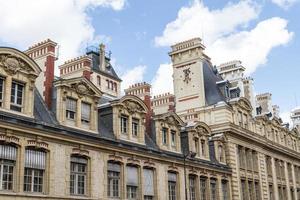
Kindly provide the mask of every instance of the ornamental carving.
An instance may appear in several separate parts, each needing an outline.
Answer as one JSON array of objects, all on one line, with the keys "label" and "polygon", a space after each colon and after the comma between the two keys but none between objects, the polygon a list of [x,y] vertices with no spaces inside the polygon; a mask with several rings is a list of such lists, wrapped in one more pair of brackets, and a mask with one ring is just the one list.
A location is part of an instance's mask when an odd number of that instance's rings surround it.
[{"label": "ornamental carving", "polygon": [[195,127],[194,130],[197,134],[198,132],[199,137],[200,136],[206,135],[205,136],[209,135],[209,132],[203,127],[198,125],[198,126]]},{"label": "ornamental carving", "polygon": [[71,87],[75,90],[77,94],[81,97],[85,95],[94,95],[94,93],[89,87],[87,83],[83,82],[79,82],[79,83],[72,84]]},{"label": "ornamental carving", "polygon": [[128,100],[124,102],[123,101],[123,105],[126,110],[131,114],[138,112],[144,112],[144,109],[138,104],[134,101]]},{"label": "ornamental carving", "polygon": [[184,82],[189,83],[190,80],[191,82],[190,73],[191,73],[190,68],[185,69],[183,70],[184,74]]},{"label": "ornamental carving", "polygon": [[21,58],[7,54],[5,54],[0,56],[0,67],[2,67],[8,74],[13,75],[17,73],[18,71],[23,70],[24,70],[28,72],[32,70],[29,66],[29,65],[24,62]]},{"label": "ornamental carving", "polygon": [[174,117],[175,116],[168,116],[163,119],[164,123],[166,123],[170,125],[176,126],[180,124],[179,123]]}]

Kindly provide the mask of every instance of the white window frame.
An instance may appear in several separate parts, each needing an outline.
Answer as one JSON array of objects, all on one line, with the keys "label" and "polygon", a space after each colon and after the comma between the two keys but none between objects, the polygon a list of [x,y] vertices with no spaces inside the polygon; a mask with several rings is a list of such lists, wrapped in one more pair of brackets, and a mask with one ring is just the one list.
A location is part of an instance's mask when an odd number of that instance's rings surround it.
[{"label": "white window frame", "polygon": [[[13,85],[14,84],[15,84],[14,93],[14,94],[11,93],[10,104],[10,109],[15,111],[22,112],[24,96],[24,92],[25,84],[15,81],[12,81],[11,90],[12,93]],[[18,104],[18,93],[19,87],[22,87],[22,96],[20,97],[21,99],[21,104]],[[14,108],[18,109],[21,109],[19,110],[15,110]],[[13,99],[12,98],[13,95]],[[13,108],[11,107],[15,107]]]},{"label": "white window frame", "polygon": [[128,127],[129,117],[127,115],[123,115],[123,113],[120,118],[120,123],[121,127],[120,125],[121,133],[124,134],[128,134]]},{"label": "white window frame", "polygon": [[[74,120],[75,122],[76,118],[76,114],[77,106],[78,106],[77,104],[77,100],[73,98],[69,97],[67,97],[66,102],[66,118],[69,120]],[[71,101],[75,102],[75,108],[76,109],[72,110],[69,108],[68,107],[69,102],[67,101]],[[74,116],[74,118],[71,117],[71,114],[75,115]]]},{"label": "white window frame", "polygon": [[[81,122],[85,124],[89,124],[91,119],[91,104],[84,102],[82,102],[81,105]],[[82,115],[86,113],[83,112],[87,112],[88,113],[87,116]],[[84,109],[87,109],[87,111],[84,111]]]},{"label": "white window frame", "polygon": [[[15,165],[15,161],[11,160],[0,159],[0,190],[12,191],[14,187],[14,173]],[[5,188],[4,190],[3,185],[4,179],[3,181],[4,176],[3,172],[4,170],[4,166],[12,167],[12,173],[11,173],[12,178],[11,185],[12,183],[10,190],[9,188]],[[7,172],[7,174],[11,174],[10,173]],[[10,181],[6,181],[4,182],[8,182]]]},{"label": "white window frame", "polygon": [[[77,195],[82,196],[86,195],[87,189],[87,162],[86,164],[82,163],[78,163],[78,162],[71,161],[70,166],[70,194],[73,195]],[[83,193],[79,193],[79,189],[78,184],[80,175],[84,177],[84,182]],[[71,187],[71,181],[72,183],[71,176],[74,175],[74,187],[73,192],[72,194]],[[79,165],[83,165],[85,170],[83,171],[85,172],[79,172],[78,167]],[[75,169],[73,172],[72,169],[72,165],[73,163]]]}]

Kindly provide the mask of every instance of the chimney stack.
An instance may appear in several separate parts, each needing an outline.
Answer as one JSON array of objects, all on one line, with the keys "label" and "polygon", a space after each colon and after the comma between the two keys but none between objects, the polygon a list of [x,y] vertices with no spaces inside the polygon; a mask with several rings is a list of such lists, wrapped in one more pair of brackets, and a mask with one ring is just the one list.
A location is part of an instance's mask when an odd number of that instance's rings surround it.
[{"label": "chimney stack", "polygon": [[42,72],[36,80],[36,87],[42,96],[46,103],[46,104],[50,110],[51,107],[52,91],[52,84],[54,80],[54,66],[56,58],[55,54],[55,50],[57,45],[58,44],[49,39],[46,40],[38,43],[30,47],[24,52],[38,64],[42,71]]},{"label": "chimney stack", "polygon": [[100,47],[99,50],[99,60],[100,70],[105,71],[105,46],[102,42],[99,47]]}]

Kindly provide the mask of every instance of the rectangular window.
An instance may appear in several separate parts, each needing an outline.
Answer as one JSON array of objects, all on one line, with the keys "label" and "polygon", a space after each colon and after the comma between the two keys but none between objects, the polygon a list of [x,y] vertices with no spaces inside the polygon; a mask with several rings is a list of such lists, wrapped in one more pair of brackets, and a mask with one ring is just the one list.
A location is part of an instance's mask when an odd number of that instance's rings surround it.
[{"label": "rectangular window", "polygon": [[239,111],[238,114],[238,123],[241,128],[243,125],[242,112]]},{"label": "rectangular window", "polygon": [[86,191],[87,175],[87,159],[82,157],[78,157],[72,156],[71,159],[70,168],[71,166],[70,177],[70,194],[73,195],[84,195]]},{"label": "rectangular window", "polygon": [[77,101],[76,100],[71,98],[67,98],[66,103],[66,118],[68,119],[75,120],[76,114]]},{"label": "rectangular window", "polygon": [[273,187],[272,185],[269,185],[269,198],[270,200],[274,200],[274,196]]},{"label": "rectangular window", "polygon": [[207,186],[207,178],[205,177],[200,177],[200,200],[207,200],[207,188],[206,190]]},{"label": "rectangular window", "polygon": [[168,129],[166,128],[162,128],[162,144],[165,145],[167,144],[167,137]]},{"label": "rectangular window", "polygon": [[144,167],[143,173],[144,189],[144,200],[150,200],[154,199],[154,171],[151,169],[145,169]]},{"label": "rectangular window", "polygon": [[200,156],[199,141],[199,139],[198,138],[194,138],[194,143],[195,151],[197,154],[197,156]]},{"label": "rectangular window", "polygon": [[171,144],[174,148],[176,145],[176,131],[172,130],[171,131]]},{"label": "rectangular window", "polygon": [[139,120],[134,118],[132,120],[132,134],[135,138],[136,137],[138,136],[139,124]]},{"label": "rectangular window", "polygon": [[116,163],[108,163],[108,197],[120,198],[120,176],[121,168],[120,164]]},{"label": "rectangular window", "polygon": [[253,198],[254,196],[253,191],[254,193],[253,188],[253,182],[252,181],[248,181],[248,191],[250,200],[251,199],[255,199]]},{"label": "rectangular window", "polygon": [[127,192],[127,199],[138,199],[138,168],[133,166],[127,166],[127,180],[126,184]]},{"label": "rectangular window", "polygon": [[121,120],[120,121],[121,125],[120,123],[121,131],[122,134],[127,134],[128,130],[128,117],[124,115],[121,115]]},{"label": "rectangular window", "polygon": [[228,181],[226,180],[222,180],[222,186],[223,200],[228,200],[229,199],[228,194]]},{"label": "rectangular window", "polygon": [[259,182],[255,182],[254,184],[256,185],[254,185],[255,189],[256,200],[260,200],[261,199],[260,196],[260,191]]},{"label": "rectangular window", "polygon": [[15,147],[8,145],[0,145],[0,190],[13,190],[13,174],[16,158],[16,147]]},{"label": "rectangular window", "polygon": [[203,138],[201,141],[201,156],[203,157],[207,157],[206,152],[206,142]]},{"label": "rectangular window", "polygon": [[189,179],[189,194],[190,198],[188,199],[192,200],[196,200],[196,180],[195,176],[190,176]]},{"label": "rectangular window", "polygon": [[216,179],[210,179],[210,183],[211,195],[211,200],[217,200],[217,183]]},{"label": "rectangular window", "polygon": [[3,101],[4,87],[4,78],[2,77],[0,77],[0,107],[2,107]]},{"label": "rectangular window", "polygon": [[89,123],[90,121],[91,109],[91,105],[87,103],[82,102],[81,107],[81,121],[84,123]]},{"label": "rectangular window", "polygon": [[241,193],[242,199],[243,200],[247,200],[246,184],[245,180],[241,180],[241,189],[242,195]]},{"label": "rectangular window", "polygon": [[246,128],[247,130],[248,126],[248,118],[246,114],[243,115],[244,128]]},{"label": "rectangular window", "polygon": [[177,188],[177,174],[175,173],[169,172],[168,175],[168,194],[169,198],[167,199],[172,200],[176,200],[177,198],[177,192],[176,194]]},{"label": "rectangular window", "polygon": [[10,109],[16,111],[21,112],[22,110],[23,96],[24,90],[24,84],[22,84],[14,81],[12,82],[11,93],[11,102]]},{"label": "rectangular window", "polygon": [[44,176],[46,164],[46,153],[43,151],[36,150],[30,149],[26,149],[25,152],[25,160],[24,181],[24,191],[27,192],[36,192],[41,193],[43,192],[43,188]]}]

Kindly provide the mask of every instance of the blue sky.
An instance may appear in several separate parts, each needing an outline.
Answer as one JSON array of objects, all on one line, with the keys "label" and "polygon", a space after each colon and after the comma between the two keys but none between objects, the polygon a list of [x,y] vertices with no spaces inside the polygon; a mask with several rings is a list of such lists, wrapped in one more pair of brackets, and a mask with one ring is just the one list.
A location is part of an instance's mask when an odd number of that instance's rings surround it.
[{"label": "blue sky", "polygon": [[24,50],[33,43],[49,38],[60,44],[60,56],[57,66],[65,60],[84,53],[84,48],[88,45],[97,45],[101,42],[105,43],[108,50],[112,51],[112,61],[124,82],[124,87],[139,81],[146,81],[153,84],[153,90],[155,94],[172,90],[171,66],[169,57],[170,45],[176,42],[194,37],[201,37],[207,48],[206,54],[211,57],[214,64],[218,64],[235,59],[241,60],[247,69],[247,73],[254,78],[255,93],[272,92],[273,104],[279,105],[283,114],[283,118],[287,119],[288,111],[300,104],[300,76],[299,59],[300,42],[299,38],[300,30],[299,16],[300,12],[300,0],[257,0],[237,1],[213,0],[209,1],[185,0],[69,0],[62,1],[56,0],[29,0],[25,1],[15,0],[10,1],[0,0],[0,11],[2,15],[0,22],[0,45],[11,46]]}]

